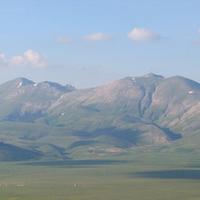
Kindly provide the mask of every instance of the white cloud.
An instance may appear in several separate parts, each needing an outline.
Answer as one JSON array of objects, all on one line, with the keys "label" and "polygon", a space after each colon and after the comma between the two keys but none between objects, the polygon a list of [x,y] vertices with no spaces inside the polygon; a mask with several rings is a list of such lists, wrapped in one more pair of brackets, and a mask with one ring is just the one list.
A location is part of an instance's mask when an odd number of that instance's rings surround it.
[{"label": "white cloud", "polygon": [[0,67],[1,67],[10,66],[8,67],[17,66],[22,66],[38,68],[42,67],[46,67],[47,65],[47,63],[43,56],[39,53],[38,52],[31,49],[30,49],[26,51],[21,55],[15,55],[11,57],[7,57],[4,53],[0,53]]},{"label": "white cloud", "polygon": [[72,39],[70,37],[64,36],[59,36],[56,40],[58,43],[63,44],[68,44],[72,42]]},{"label": "white cloud", "polygon": [[35,67],[46,67],[47,64],[46,61],[43,56],[39,53],[31,49],[30,49],[26,51],[25,51],[23,55],[23,56],[25,63],[29,64]]},{"label": "white cloud", "polygon": [[135,28],[132,29],[128,34],[129,39],[130,39],[137,42],[149,41],[153,41],[158,40],[162,37],[159,34],[152,31],[148,29],[135,27]]},{"label": "white cloud", "polygon": [[109,35],[104,33],[98,32],[100,33],[95,33],[90,35],[86,35],[84,38],[85,40],[92,41],[104,41],[112,39],[113,38]]}]

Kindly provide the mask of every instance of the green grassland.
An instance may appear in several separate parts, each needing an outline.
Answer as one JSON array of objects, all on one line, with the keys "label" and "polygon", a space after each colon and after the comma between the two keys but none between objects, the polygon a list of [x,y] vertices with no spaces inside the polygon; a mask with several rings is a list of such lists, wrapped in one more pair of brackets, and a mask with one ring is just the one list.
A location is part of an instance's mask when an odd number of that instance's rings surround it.
[{"label": "green grassland", "polygon": [[11,162],[4,162],[0,163],[0,199],[3,200],[108,200],[184,200],[200,200],[200,160],[197,154],[191,154],[187,152],[180,154],[176,152],[163,152],[155,153],[137,150],[125,155],[109,158],[109,157],[99,160],[75,160],[57,161]]}]

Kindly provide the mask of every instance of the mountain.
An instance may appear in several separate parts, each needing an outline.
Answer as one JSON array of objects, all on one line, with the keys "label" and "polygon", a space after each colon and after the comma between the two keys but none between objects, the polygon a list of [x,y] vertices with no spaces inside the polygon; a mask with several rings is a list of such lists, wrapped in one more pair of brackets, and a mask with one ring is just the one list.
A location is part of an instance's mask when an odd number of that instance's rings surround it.
[{"label": "mountain", "polygon": [[71,91],[76,89],[69,85],[63,86],[59,84],[51,82],[42,82],[37,84],[30,80],[23,78],[17,78],[17,79],[7,82],[0,86],[0,120],[19,121],[32,121],[37,118],[41,117],[51,104],[63,94]]},{"label": "mountain", "polygon": [[81,154],[89,156],[105,155],[109,155],[126,152],[133,148],[147,146],[152,147],[160,145],[175,148],[182,148],[185,143],[195,147],[200,143],[200,84],[196,82],[183,77],[177,76],[166,78],[162,76],[151,73],[140,77],[126,77],[122,79],[111,82],[99,87],[84,89],[76,89],[70,85],[63,86],[57,83],[48,82],[36,83],[24,78],[19,78],[0,85],[0,140],[7,144],[16,146],[30,151],[40,153],[41,157],[66,159]]}]

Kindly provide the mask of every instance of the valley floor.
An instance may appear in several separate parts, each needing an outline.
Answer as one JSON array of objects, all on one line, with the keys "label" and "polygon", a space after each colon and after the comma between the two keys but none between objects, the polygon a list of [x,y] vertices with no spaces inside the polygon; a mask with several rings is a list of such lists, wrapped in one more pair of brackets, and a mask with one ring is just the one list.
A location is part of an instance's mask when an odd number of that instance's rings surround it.
[{"label": "valley floor", "polygon": [[176,163],[176,159],[167,160],[168,155],[158,157],[147,154],[135,159],[126,158],[98,160],[80,160],[31,162],[25,163],[19,162],[15,163],[11,162],[7,163],[3,162],[0,165],[0,199],[5,200],[88,200],[134,200],[132,199],[141,200],[200,200],[200,162],[194,158],[189,159],[179,158]]}]

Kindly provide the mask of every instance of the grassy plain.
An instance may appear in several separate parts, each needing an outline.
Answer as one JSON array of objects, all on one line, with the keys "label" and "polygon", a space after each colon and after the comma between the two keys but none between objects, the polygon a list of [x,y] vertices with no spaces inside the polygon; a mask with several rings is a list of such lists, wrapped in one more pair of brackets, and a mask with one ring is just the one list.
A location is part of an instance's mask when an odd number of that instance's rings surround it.
[{"label": "grassy plain", "polygon": [[0,199],[3,200],[123,200],[200,200],[200,162],[196,154],[192,156],[187,153],[183,154],[167,153],[159,153],[155,154],[149,153],[140,153],[136,152],[125,155],[99,160],[81,160],[28,162],[29,163],[19,162],[4,162],[0,163]]}]

